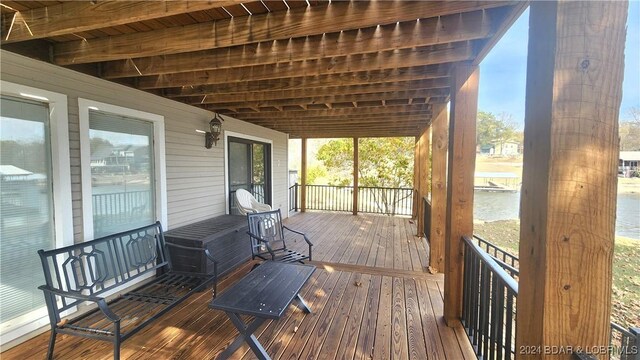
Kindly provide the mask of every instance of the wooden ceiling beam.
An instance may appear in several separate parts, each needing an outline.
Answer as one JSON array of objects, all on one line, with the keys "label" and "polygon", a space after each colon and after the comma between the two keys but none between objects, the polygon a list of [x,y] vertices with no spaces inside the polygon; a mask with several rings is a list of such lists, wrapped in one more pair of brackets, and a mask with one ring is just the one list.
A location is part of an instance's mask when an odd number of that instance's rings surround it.
[{"label": "wooden ceiling beam", "polygon": [[214,96],[218,94],[280,90],[297,90],[330,86],[342,86],[365,85],[372,83],[399,82],[417,80],[424,80],[424,83],[430,83],[428,88],[440,88],[449,87],[450,81],[448,77],[450,66],[441,64],[421,67],[364,72],[303,77],[296,77],[262,81],[249,81],[227,84],[192,86],[186,86],[172,90],[168,89],[161,93],[166,96],[170,94],[186,96]]},{"label": "wooden ceiling beam", "polygon": [[507,7],[420,20],[340,32],[291,39],[262,42],[224,48],[219,48],[192,52],[105,62],[102,67],[102,74],[104,78],[136,77],[142,75],[157,75],[169,73],[199,71],[271,64],[285,62],[344,56],[407,48],[420,47],[486,38],[492,36],[507,9],[512,7]]},{"label": "wooden ceiling beam", "polygon": [[[292,123],[284,122],[280,122],[276,120],[268,122],[246,121],[253,124],[274,129],[283,130],[300,129],[304,127],[312,128],[318,130],[324,130],[333,129],[337,126],[339,126],[355,129],[361,127],[367,127],[371,124],[389,123],[389,118],[379,118],[377,119],[365,119],[355,122],[347,120],[337,120],[329,122],[314,122],[310,123],[302,122]],[[416,125],[422,127],[426,126],[430,123],[432,116],[428,115],[429,116],[415,117],[406,117],[398,119],[396,125],[407,125],[407,124]],[[395,125],[388,125],[393,128]]]},{"label": "wooden ceiling beam", "polygon": [[377,71],[389,69],[415,67],[458,62],[471,60],[475,57],[473,44],[469,42],[461,42],[442,49],[435,49],[431,47],[416,48],[340,57],[266,65],[171,74],[144,76],[137,79],[137,88],[146,89],[216,84],[227,84],[240,82],[276,79],[288,77],[292,74],[300,76],[313,76],[362,72]]},{"label": "wooden ceiling beam", "polygon": [[54,48],[54,62],[62,66],[76,63],[97,62],[180,53],[240,45],[258,42],[315,35],[413,20],[481,10],[496,7],[513,5],[513,2],[495,1],[461,1],[445,2],[417,1],[413,2],[387,1],[363,2],[359,1],[341,2],[337,1],[329,4],[307,7],[236,18],[129,34],[118,35],[84,41],[73,41],[57,44]]},{"label": "wooden ceiling beam", "polygon": [[[382,107],[352,108],[331,109],[317,110],[307,110],[301,113],[300,111],[262,111],[254,113],[237,113],[233,116],[242,119],[246,119],[271,117],[288,118],[286,117],[301,118],[317,116],[357,115],[366,115],[389,114],[400,113],[410,111],[426,111],[430,109],[430,104],[418,104],[416,105],[397,105]],[[207,109],[209,107],[203,107]]]},{"label": "wooden ceiling beam", "polygon": [[386,129],[382,130],[363,130],[353,129],[355,130],[326,131],[322,132],[318,131],[302,132],[293,131],[289,133],[289,139],[308,138],[314,138],[318,139],[323,138],[351,138],[355,137],[362,138],[385,137],[414,137],[420,133],[413,129],[398,129],[391,131]]},{"label": "wooden ceiling beam", "polygon": [[2,34],[2,44],[70,34],[115,26],[185,13],[212,9],[242,3],[240,0],[215,1],[68,1],[58,5],[42,7],[3,16],[3,23],[13,23],[10,34],[6,28]]},{"label": "wooden ceiling beam", "polygon": [[447,96],[449,92],[445,89],[424,89],[420,90],[404,91],[362,94],[323,96],[295,98],[261,101],[244,102],[222,103],[218,102],[214,96],[206,98],[204,102],[201,100],[192,102],[191,105],[210,104],[212,109],[222,109],[244,107],[261,107],[284,106],[299,105],[322,104],[341,102],[381,101],[392,99],[404,99]]},{"label": "wooden ceiling beam", "polygon": [[[390,82],[378,83],[369,83],[365,85],[345,86],[332,86],[312,88],[297,90],[255,91],[234,93],[208,94],[205,103],[213,102],[218,103],[236,103],[263,102],[302,98],[313,98],[347,96],[350,95],[363,95],[373,93],[383,93],[425,90],[434,89],[432,80],[418,80],[416,81]],[[200,104],[205,95],[193,96],[187,96],[181,95],[187,91],[180,88],[176,89],[163,89],[164,96],[192,104]],[[437,90],[448,93],[448,84]]]}]

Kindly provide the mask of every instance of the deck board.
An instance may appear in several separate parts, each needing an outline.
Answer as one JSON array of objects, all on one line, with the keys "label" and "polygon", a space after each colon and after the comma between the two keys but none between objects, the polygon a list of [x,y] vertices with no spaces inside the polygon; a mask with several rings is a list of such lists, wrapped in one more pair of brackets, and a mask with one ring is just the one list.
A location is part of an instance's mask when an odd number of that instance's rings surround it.
[{"label": "deck board", "polygon": [[[320,256],[313,263],[319,267],[301,293],[314,313],[308,315],[293,305],[279,321],[267,321],[254,333],[273,359],[312,358],[333,359],[470,359],[475,357],[462,328],[447,328],[442,315],[442,274],[434,275],[424,272],[425,265],[417,251],[426,249],[413,235],[415,228],[407,219],[370,215],[352,215],[332,213],[309,213],[295,216],[287,221],[289,226],[308,231]],[[212,294],[208,291],[195,295],[148,327],[122,344],[122,359],[212,359],[222,352],[238,334],[223,312],[207,308]],[[55,353],[57,359],[76,358],[93,360],[112,359],[112,347],[110,343],[59,334]],[[0,354],[1,359],[43,359],[46,355],[48,332]],[[219,288],[221,292],[248,272],[253,263],[247,263],[220,281]],[[253,354],[245,344],[230,358],[235,359],[255,359]],[[390,268],[371,266],[370,259],[380,260],[380,264],[391,264]],[[323,262],[323,258],[338,262]],[[397,264],[396,259],[402,259],[402,264]]]}]

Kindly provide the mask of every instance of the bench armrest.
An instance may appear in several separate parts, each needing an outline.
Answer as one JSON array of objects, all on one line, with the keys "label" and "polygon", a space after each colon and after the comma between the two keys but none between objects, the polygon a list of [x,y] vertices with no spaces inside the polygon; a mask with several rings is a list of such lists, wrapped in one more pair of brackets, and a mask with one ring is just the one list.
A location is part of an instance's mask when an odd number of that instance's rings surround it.
[{"label": "bench armrest", "polygon": [[120,322],[120,317],[118,316],[110,310],[106,302],[105,298],[101,297],[86,295],[80,293],[64,291],[60,290],[54,289],[46,285],[42,285],[37,288],[45,292],[64,297],[90,302],[96,303],[97,305],[107,318],[113,322]]},{"label": "bench armrest", "polygon": [[288,227],[283,225],[283,228],[288,230],[289,231],[300,235],[303,236],[303,237],[305,241],[309,246],[313,246],[312,242],[309,240],[305,233],[303,233],[299,231],[294,230]]}]

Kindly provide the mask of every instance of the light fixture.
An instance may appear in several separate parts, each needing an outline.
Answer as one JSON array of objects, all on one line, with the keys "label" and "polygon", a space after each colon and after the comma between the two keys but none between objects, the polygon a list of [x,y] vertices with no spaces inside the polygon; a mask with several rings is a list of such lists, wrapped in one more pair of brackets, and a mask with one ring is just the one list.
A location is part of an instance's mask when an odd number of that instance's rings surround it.
[{"label": "light fixture", "polygon": [[213,119],[209,123],[209,131],[205,133],[205,148],[210,149],[215,145],[216,145],[222,130],[222,123],[223,119],[216,113]]}]

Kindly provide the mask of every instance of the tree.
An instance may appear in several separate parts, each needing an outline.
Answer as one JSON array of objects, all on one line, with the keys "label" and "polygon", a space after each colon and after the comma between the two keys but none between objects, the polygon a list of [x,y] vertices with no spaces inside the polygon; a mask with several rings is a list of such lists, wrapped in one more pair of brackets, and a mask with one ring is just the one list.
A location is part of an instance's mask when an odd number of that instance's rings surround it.
[{"label": "tree", "polygon": [[619,126],[620,144],[620,150],[625,151],[631,151],[640,150],[640,108],[636,107],[631,107],[628,112],[632,119],[625,121],[621,121]]},{"label": "tree", "polygon": [[[404,138],[365,138],[359,140],[359,185],[363,187],[384,188],[411,188],[413,180],[414,155],[415,139],[406,137]],[[346,186],[352,184],[353,176],[353,139],[334,139],[325,144],[318,150],[317,159],[321,161],[331,176],[329,182],[332,185]],[[371,195],[378,207],[383,208],[385,213],[395,214],[395,207],[407,191],[393,190],[389,191],[373,190]]]},{"label": "tree", "polygon": [[505,113],[501,113],[498,117],[490,112],[479,111],[477,117],[477,144],[482,147],[494,145],[502,145],[509,141],[516,141],[519,135],[512,121],[512,115]]}]

